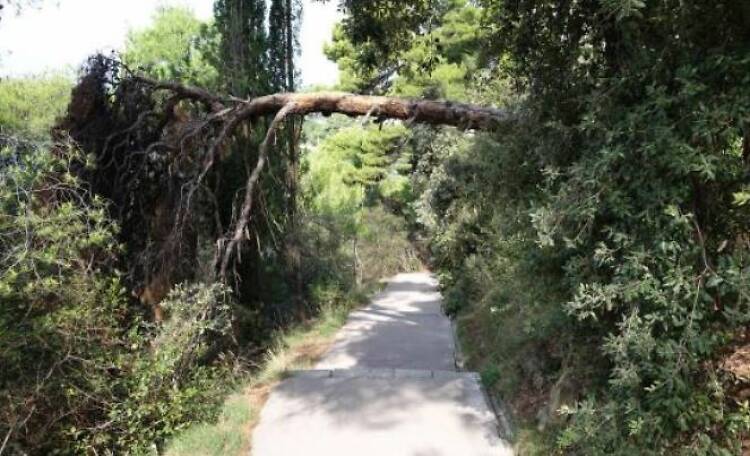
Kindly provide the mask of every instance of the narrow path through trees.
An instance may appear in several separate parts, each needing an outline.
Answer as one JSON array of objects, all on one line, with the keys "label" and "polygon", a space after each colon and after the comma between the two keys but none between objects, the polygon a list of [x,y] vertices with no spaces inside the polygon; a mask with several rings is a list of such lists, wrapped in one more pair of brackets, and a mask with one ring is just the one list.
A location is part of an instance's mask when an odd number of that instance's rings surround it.
[{"label": "narrow path through trees", "polygon": [[293,373],[274,390],[261,414],[260,422],[253,435],[253,455],[258,456],[274,456],[304,454],[336,455],[451,456],[500,456],[513,454],[511,446],[498,437],[497,421],[486,402],[476,373],[456,371],[454,357],[455,349],[450,322],[443,313],[436,280],[428,273],[398,274],[366,308],[353,312],[331,348],[314,370]]}]

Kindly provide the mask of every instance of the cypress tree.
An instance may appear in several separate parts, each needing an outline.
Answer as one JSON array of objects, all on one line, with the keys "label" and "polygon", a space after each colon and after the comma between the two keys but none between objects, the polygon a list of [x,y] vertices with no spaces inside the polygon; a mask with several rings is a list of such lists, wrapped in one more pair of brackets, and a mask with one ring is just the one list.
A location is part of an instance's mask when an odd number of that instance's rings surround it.
[{"label": "cypress tree", "polygon": [[217,0],[214,6],[215,26],[221,37],[218,52],[218,63],[228,92],[236,96],[244,97],[261,95],[270,92],[268,68],[268,38],[265,27],[266,5],[264,0]]},{"label": "cypress tree", "polygon": [[299,39],[298,35],[302,9],[301,3],[297,0],[272,0],[269,15],[269,67],[272,74],[271,78],[276,89],[291,92],[295,90],[295,81],[297,74],[294,63],[294,58],[299,47]]}]

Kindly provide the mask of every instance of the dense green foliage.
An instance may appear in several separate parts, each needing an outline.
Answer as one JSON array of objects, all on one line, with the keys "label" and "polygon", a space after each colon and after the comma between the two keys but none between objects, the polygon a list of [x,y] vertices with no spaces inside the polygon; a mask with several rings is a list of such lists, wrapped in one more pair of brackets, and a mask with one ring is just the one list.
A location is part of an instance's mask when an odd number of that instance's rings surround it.
[{"label": "dense green foliage", "polygon": [[408,203],[408,181],[403,173],[409,171],[408,163],[402,163],[405,129],[399,125],[389,125],[382,128],[355,124],[347,127],[342,127],[325,138],[304,157],[307,171],[304,176],[305,194],[309,196],[311,206],[318,212],[336,214],[352,214],[359,210],[364,204],[382,200],[390,195],[401,196],[399,203],[404,204]]},{"label": "dense green foliage", "polygon": [[[239,270],[235,286],[243,302],[259,314],[262,328],[247,328],[265,338],[268,327],[287,322],[308,312],[304,301],[305,288],[300,263],[303,253],[299,244],[298,204],[296,187],[298,179],[300,121],[291,118],[283,126],[273,152],[275,158],[261,178],[259,197],[262,201],[264,215],[252,218],[249,229],[254,242],[243,243],[241,256],[248,260],[236,265]],[[220,35],[214,63],[221,73],[220,87],[232,95],[243,97],[263,95],[279,90],[295,90],[297,34],[301,12],[298,1],[270,1],[270,12],[266,1],[225,0],[214,3],[215,26]],[[219,166],[212,180],[216,182],[222,223],[230,227],[242,201],[237,201],[237,192],[245,186],[251,170],[258,157],[260,143],[267,133],[268,123],[263,121],[242,128],[235,134],[230,146],[233,152]]]},{"label": "dense green foliage", "polygon": [[[171,251],[164,247],[164,223],[157,216],[169,202],[169,191],[164,191],[165,163],[147,158],[138,150],[164,128],[136,111],[144,98],[129,99],[107,79],[117,74],[118,66],[94,58],[73,96],[74,103],[64,112],[70,96],[71,83],[63,78],[33,78],[0,82],[3,143],[10,145],[0,160],[0,302],[0,363],[5,368],[0,379],[0,453],[22,454],[149,453],[159,449],[166,438],[192,421],[211,419],[222,396],[234,382],[230,369],[245,369],[237,352],[258,354],[270,340],[274,326],[265,326],[262,310],[216,283],[201,284],[212,279],[186,251],[171,264],[180,269],[165,272],[160,259]],[[219,85],[219,71],[209,63],[217,51],[215,32],[183,9],[160,9],[151,28],[130,32],[123,54],[126,65],[145,70],[151,76],[210,86]],[[63,143],[50,149],[34,146],[28,140],[49,140],[49,129],[61,114],[68,114],[58,125],[54,139],[61,142],[76,122],[91,120],[83,129],[72,132],[89,155],[85,156]],[[141,290],[161,293],[183,280],[158,306],[168,318],[157,322]],[[130,141],[122,134],[141,126],[137,140]],[[237,341],[252,341],[254,345],[238,347]],[[257,334],[236,333],[249,328]],[[100,147],[110,156],[97,156]]]},{"label": "dense green foliage", "polygon": [[67,104],[72,83],[70,79],[62,75],[46,75],[22,78],[0,79],[0,134],[17,136],[32,140],[43,140],[49,138],[49,131],[58,116],[62,115]]},{"label": "dense green foliage", "polygon": [[[141,453],[160,449],[165,439],[190,422],[212,418],[219,393],[228,389],[228,371],[267,349],[278,329],[349,299],[362,285],[394,272],[419,267],[415,251],[425,256],[443,283],[447,311],[458,319],[469,359],[491,391],[511,406],[522,429],[522,451],[543,454],[740,454],[750,442],[750,380],[747,365],[750,283],[750,9],[742,2],[598,0],[563,2],[343,0],[344,17],[325,53],[340,65],[341,89],[495,105],[507,109],[512,119],[493,133],[466,132],[367,119],[358,122],[338,117],[287,120],[273,144],[272,159],[257,188],[257,205],[227,286],[218,284],[210,254],[235,217],[268,122],[244,125],[227,141],[185,216],[170,218],[183,207],[180,193],[200,171],[215,125],[207,121],[177,148],[167,142],[193,125],[198,107],[120,83],[120,64],[94,58],[54,139],[71,134],[85,153],[64,143],[42,149],[27,142],[42,140],[67,100],[69,83],[60,77],[0,81],[0,131],[4,148],[0,160],[0,437],[0,452]],[[296,88],[300,3],[292,0],[218,0],[213,24],[202,24],[183,9],[161,9],[152,27],[130,33],[123,61],[152,75],[215,88],[240,98]],[[164,291],[154,302],[144,289]]]},{"label": "dense green foliage", "polygon": [[174,319],[158,328],[140,318],[129,305],[114,264],[120,248],[115,238],[117,227],[108,219],[105,202],[84,190],[73,170],[86,164],[74,149],[51,151],[44,149],[3,149],[0,179],[0,310],[0,361],[4,367],[0,377],[0,432],[4,436],[3,447],[12,454],[63,452],[80,454],[94,448],[116,453],[126,450],[136,454],[150,451],[151,446],[180,427],[186,419],[206,416],[212,411],[203,404],[223,384],[213,380],[220,372],[215,368],[202,367],[197,361],[228,333],[228,296],[217,287],[195,286],[174,291],[164,306],[173,307]]},{"label": "dense green foliage", "polygon": [[410,271],[421,267],[416,252],[409,242],[408,226],[404,217],[413,198],[408,177],[411,165],[403,159],[411,155],[405,152],[406,129],[399,125],[388,125],[381,128],[370,125],[365,126],[339,117],[324,121],[320,119],[308,120],[306,126],[307,137],[303,145],[308,151],[303,154],[303,172],[301,178],[301,192],[305,216],[303,222],[307,230],[323,229],[329,233],[336,233],[336,246],[330,245],[340,256],[337,262],[330,262],[319,270],[339,271],[335,276],[348,278],[354,284],[371,283],[400,271]]},{"label": "dense green foliage", "polygon": [[[458,313],[475,361],[485,368],[485,380],[511,403],[521,417],[538,417],[541,428],[554,421],[559,451],[588,454],[737,454],[750,426],[748,403],[738,393],[748,381],[727,367],[726,359],[744,344],[748,313],[748,125],[748,10],[737,2],[663,3],[622,1],[592,2],[485,2],[478,7],[438,1],[452,12],[428,18],[411,28],[412,38],[379,39],[378,17],[391,15],[390,2],[371,2],[361,18],[338,31],[328,54],[340,61],[345,85],[359,87],[396,65],[402,69],[374,88],[395,93],[405,86],[409,95],[454,96],[502,104],[519,117],[496,135],[458,138],[450,133],[414,132],[418,157],[414,190],[421,193],[415,211],[445,285],[449,311]],[[478,14],[484,27],[466,32],[471,39],[450,41],[468,29],[461,19]],[[389,57],[373,60],[368,57],[374,44]],[[411,66],[423,67],[429,59],[433,72],[408,72]],[[452,62],[461,62],[451,74],[439,69]]]},{"label": "dense green foliage", "polygon": [[[161,451],[167,439],[192,423],[214,419],[223,398],[273,346],[277,331],[318,315],[340,321],[364,288],[384,275],[420,266],[408,244],[405,221],[380,206],[386,202],[404,208],[398,166],[379,147],[395,148],[404,128],[383,139],[371,132],[373,142],[359,145],[361,152],[345,156],[355,169],[347,182],[323,179],[324,169],[298,163],[308,153],[328,164],[339,158],[327,145],[326,130],[304,132],[305,147],[299,147],[301,120],[288,120],[274,147],[275,160],[263,176],[257,192],[261,209],[248,228],[248,238],[225,286],[217,277],[210,256],[224,228],[232,225],[267,123],[242,126],[227,143],[220,163],[208,174],[194,206],[184,210],[181,198],[188,183],[201,171],[212,127],[208,122],[192,141],[178,142],[180,135],[199,124],[191,119],[199,108],[123,82],[129,68],[151,76],[217,88],[241,97],[295,87],[296,30],[300,14],[298,2],[273,2],[274,21],[266,29],[263,2],[226,2],[217,2],[215,25],[199,23],[187,9],[160,9],[151,27],[130,32],[121,62],[99,56],[90,59],[73,91],[67,81],[32,79],[2,82],[2,95],[10,100],[2,119],[4,153],[0,159],[0,353],[0,453],[23,454],[143,454]],[[328,207],[320,203],[335,189],[357,196],[346,206]],[[357,142],[358,130],[353,127],[347,141]],[[42,147],[33,143],[51,140],[54,144]],[[281,39],[282,43],[269,42],[266,35]],[[359,160],[368,155],[372,157],[363,167]]]},{"label": "dense green foliage", "polygon": [[[266,2],[262,0],[217,0],[214,5],[215,26],[221,38],[214,62],[222,75],[224,91],[242,97],[268,93],[271,81],[269,72],[268,57],[269,42],[266,26]],[[283,43],[273,43],[272,46],[283,46]]]},{"label": "dense green foliage", "polygon": [[299,24],[301,19],[302,7],[300,0],[272,0],[269,12],[269,50],[268,55],[271,80],[275,90],[295,91],[295,81],[299,75],[299,71],[294,65],[294,59],[299,49]]},{"label": "dense green foliage", "polygon": [[122,57],[125,64],[159,79],[170,80],[180,80],[205,87],[215,87],[218,76],[216,68],[209,63],[210,54],[216,40],[214,31],[210,26],[199,21],[190,10],[177,7],[161,8],[155,13],[150,27],[138,30],[132,30],[128,33]]}]

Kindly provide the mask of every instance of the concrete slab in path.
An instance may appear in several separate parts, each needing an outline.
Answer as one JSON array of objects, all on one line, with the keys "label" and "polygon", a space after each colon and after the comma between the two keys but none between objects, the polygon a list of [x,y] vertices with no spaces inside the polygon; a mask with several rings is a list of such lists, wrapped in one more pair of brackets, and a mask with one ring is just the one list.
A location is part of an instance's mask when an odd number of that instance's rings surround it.
[{"label": "concrete slab in path", "polygon": [[453,339],[449,321],[441,312],[437,283],[430,274],[398,274],[367,308],[352,314],[331,349],[313,370],[294,373],[275,388],[261,413],[260,420],[253,434],[253,455],[258,456],[293,456],[297,455],[324,456],[469,456],[512,455],[512,447],[498,437],[495,417],[487,405],[476,373],[455,372]]}]

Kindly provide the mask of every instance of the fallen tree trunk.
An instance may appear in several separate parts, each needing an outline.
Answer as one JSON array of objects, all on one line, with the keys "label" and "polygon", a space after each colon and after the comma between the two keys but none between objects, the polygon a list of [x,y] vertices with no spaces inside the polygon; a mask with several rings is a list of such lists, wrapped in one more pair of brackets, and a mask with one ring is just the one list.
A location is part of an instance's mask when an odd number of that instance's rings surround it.
[{"label": "fallen tree trunk", "polygon": [[507,111],[495,108],[445,101],[422,100],[393,97],[361,95],[343,92],[278,93],[249,99],[242,99],[215,94],[203,89],[186,86],[173,82],[160,81],[140,76],[130,76],[123,81],[149,87],[154,91],[165,91],[169,93],[170,109],[180,100],[189,100],[201,104],[208,112],[198,126],[183,134],[183,138],[194,137],[209,132],[205,128],[210,125],[216,126],[216,136],[211,135],[211,141],[203,159],[203,167],[188,190],[175,224],[176,229],[182,225],[182,219],[190,212],[193,195],[221,155],[224,146],[239,126],[246,122],[254,123],[258,118],[272,116],[273,120],[260,147],[257,161],[247,180],[242,203],[231,226],[218,241],[214,264],[215,269],[222,280],[226,281],[233,263],[238,260],[239,245],[250,236],[247,229],[252,218],[254,195],[261,174],[269,158],[269,151],[276,138],[277,130],[286,117],[293,115],[299,116],[314,113],[372,117],[380,120],[391,119],[436,125],[446,125],[466,129],[492,130],[512,120],[512,116]]},{"label": "fallen tree trunk", "polygon": [[383,119],[396,119],[413,122],[453,126],[465,129],[475,129],[490,130],[509,120],[511,116],[505,111],[500,109],[447,101],[420,100],[395,97],[361,95],[344,92],[331,91],[302,93],[278,93],[246,100],[216,96],[202,89],[192,88],[169,82],[163,82],[141,77],[134,77],[138,80],[152,85],[157,88],[171,91],[181,96],[201,101],[212,107],[213,112],[219,112],[228,107],[238,108],[234,115],[242,119],[251,119],[268,115],[274,115],[288,105],[294,105],[293,114],[320,113],[326,115],[337,113],[352,116],[370,116]]},{"label": "fallen tree trunk", "polygon": [[248,101],[242,114],[251,117],[276,113],[286,106],[294,104],[296,114],[320,113],[325,114],[339,113],[351,116],[370,116],[380,118],[398,119],[406,121],[473,129],[491,129],[508,118],[503,110],[458,103],[423,100],[414,100],[391,97],[359,95],[342,92],[313,92],[309,93],[284,93],[265,96]]}]

